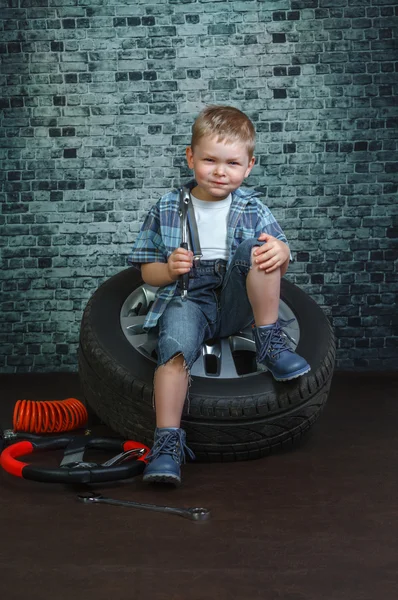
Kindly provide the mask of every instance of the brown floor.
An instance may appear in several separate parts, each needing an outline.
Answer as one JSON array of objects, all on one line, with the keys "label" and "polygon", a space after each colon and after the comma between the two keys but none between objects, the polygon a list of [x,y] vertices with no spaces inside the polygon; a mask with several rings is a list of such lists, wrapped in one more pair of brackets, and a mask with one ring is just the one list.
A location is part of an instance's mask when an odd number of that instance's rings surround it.
[{"label": "brown floor", "polygon": [[[174,516],[103,505],[94,506],[77,503],[75,491],[64,485],[32,482],[0,472],[0,530],[2,534],[0,557],[0,591],[6,600],[65,600],[139,599],[144,600],[323,600],[395,600],[398,596],[398,374],[360,374],[338,373],[334,378],[328,404],[307,443],[293,452],[255,461],[223,464],[187,464],[184,470],[184,485],[177,490],[147,487],[137,478],[131,481],[100,487],[108,496],[144,502],[182,506],[205,506],[212,510],[212,521],[199,524]],[[1,377],[0,421],[3,428],[10,427],[13,404],[18,398],[51,399],[80,395],[77,375],[59,374],[55,375],[6,375]]]}]

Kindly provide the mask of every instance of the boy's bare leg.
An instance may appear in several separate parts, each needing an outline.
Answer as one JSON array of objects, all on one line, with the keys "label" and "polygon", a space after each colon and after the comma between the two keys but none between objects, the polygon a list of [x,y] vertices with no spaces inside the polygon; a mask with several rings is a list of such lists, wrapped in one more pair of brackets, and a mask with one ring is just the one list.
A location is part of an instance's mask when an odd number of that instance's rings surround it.
[{"label": "boy's bare leg", "polygon": [[278,318],[278,312],[280,296],[280,291],[281,273],[279,268],[270,273],[266,273],[254,265],[253,265],[247,276],[246,281],[247,294],[252,307],[255,323],[257,327],[272,324],[276,322]]},{"label": "boy's bare leg", "polygon": [[144,482],[167,483],[177,485],[181,484],[181,463],[185,461],[185,454],[194,459],[194,454],[186,445],[186,435],[184,430],[180,428],[181,416],[187,392],[189,377],[184,358],[182,354],[178,354],[156,370],[154,381],[154,388],[156,412],[156,427],[153,446],[148,458],[143,477]]},{"label": "boy's bare leg", "polygon": [[154,378],[154,390],[156,413],[156,426],[159,428],[180,427],[181,416],[185,401],[188,389],[189,375],[185,364],[183,355],[179,354],[157,369]]}]

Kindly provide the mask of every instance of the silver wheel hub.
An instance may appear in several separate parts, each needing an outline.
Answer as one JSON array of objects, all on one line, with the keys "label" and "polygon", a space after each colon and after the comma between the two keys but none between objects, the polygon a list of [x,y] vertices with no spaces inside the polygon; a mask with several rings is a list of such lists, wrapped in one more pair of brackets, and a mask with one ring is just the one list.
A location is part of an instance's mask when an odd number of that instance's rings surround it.
[{"label": "silver wheel hub", "polygon": [[[200,355],[193,365],[191,371],[191,376],[225,379],[245,377],[267,370],[265,366],[256,362],[256,349],[251,327],[250,326],[226,338],[219,338],[205,342],[202,346]],[[146,285],[142,285],[131,293],[125,300],[120,313],[120,322],[122,330],[129,343],[142,355],[156,364],[157,330],[152,328],[149,332],[144,331],[143,326],[145,318],[155,298],[157,288]],[[279,318],[289,323],[282,328],[293,351],[297,347],[300,336],[299,326],[295,315],[286,303],[281,300],[279,307]]]}]

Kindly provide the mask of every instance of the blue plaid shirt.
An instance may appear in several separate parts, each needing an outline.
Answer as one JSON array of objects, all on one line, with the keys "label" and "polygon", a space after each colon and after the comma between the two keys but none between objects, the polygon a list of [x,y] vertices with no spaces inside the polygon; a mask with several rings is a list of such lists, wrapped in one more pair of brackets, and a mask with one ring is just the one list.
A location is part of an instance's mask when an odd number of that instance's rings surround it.
[{"label": "blue plaid shirt", "polygon": [[[142,226],[128,259],[129,264],[140,271],[141,264],[155,262],[166,263],[170,254],[181,244],[181,225],[179,213],[179,195],[178,190],[173,190],[162,197],[150,210]],[[257,238],[263,232],[273,236],[288,244],[287,240],[281,228],[269,209],[258,199],[259,193],[247,188],[239,188],[232,193],[232,200],[227,223],[227,243],[229,250],[228,265],[241,241],[251,238]],[[156,325],[167,304],[175,294],[177,282],[158,288],[154,302],[145,319],[144,328],[149,329]],[[191,189],[196,186],[196,182],[192,181],[186,186]]]}]

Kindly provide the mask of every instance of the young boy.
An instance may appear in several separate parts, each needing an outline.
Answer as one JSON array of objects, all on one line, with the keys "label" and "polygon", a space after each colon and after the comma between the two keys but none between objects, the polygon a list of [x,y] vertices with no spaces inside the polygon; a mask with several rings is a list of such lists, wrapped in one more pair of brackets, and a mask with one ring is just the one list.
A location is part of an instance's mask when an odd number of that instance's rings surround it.
[{"label": "young boy", "polygon": [[[182,248],[178,189],[167,194],[150,210],[128,260],[134,266],[141,269],[142,278],[148,284],[159,288],[155,301],[145,320],[144,328],[158,327],[158,365],[154,379],[154,393],[156,413],[156,427],[153,447],[143,477],[144,481],[181,484],[180,464],[185,460],[185,452],[193,459],[193,453],[186,445],[185,433],[180,427],[181,416],[187,393],[190,369],[199,355],[202,343],[207,339],[232,335],[254,321],[254,334],[258,362],[264,363],[277,381],[284,381],[299,377],[311,369],[306,360],[293,352],[287,344],[278,319],[281,278],[288,269],[290,253],[284,233],[268,208],[262,204],[254,191],[239,187],[254,167],[255,129],[249,118],[236,108],[225,106],[207,106],[199,115],[193,125],[191,145],[186,149],[187,163],[196,178],[188,184],[194,209],[202,255],[199,265],[193,265],[193,251]],[[189,286],[186,302],[181,296],[181,276],[189,272]]]}]

